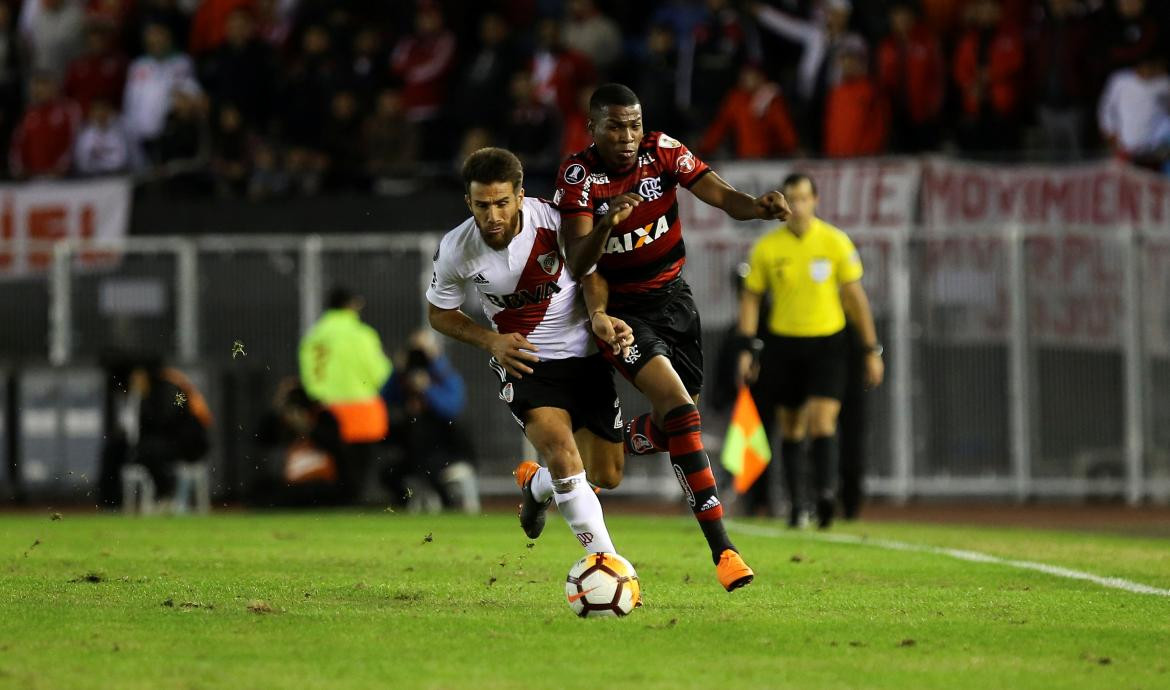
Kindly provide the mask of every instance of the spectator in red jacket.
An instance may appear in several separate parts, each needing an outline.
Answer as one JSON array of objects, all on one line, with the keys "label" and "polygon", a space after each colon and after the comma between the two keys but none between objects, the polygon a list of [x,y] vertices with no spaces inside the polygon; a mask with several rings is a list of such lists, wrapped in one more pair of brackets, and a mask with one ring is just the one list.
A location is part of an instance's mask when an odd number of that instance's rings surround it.
[{"label": "spectator in red jacket", "polygon": [[920,20],[916,6],[908,0],[898,0],[891,5],[888,13],[890,33],[880,44],[878,55],[878,76],[885,96],[891,108],[893,147],[898,151],[917,152],[937,148],[940,134],[940,115],[943,107],[946,83],[946,67],[938,38],[926,24]]},{"label": "spectator in red jacket", "polygon": [[84,115],[88,115],[92,102],[98,99],[112,104],[122,102],[123,91],[128,63],[126,56],[119,50],[114,41],[115,36],[114,27],[105,20],[92,20],[86,30],[85,53],[71,62],[68,67],[64,85],[64,93],[80,105]]},{"label": "spectator in red jacket", "polygon": [[869,75],[867,53],[863,41],[847,40],[837,53],[841,81],[829,91],[825,109],[824,152],[827,157],[853,157],[877,155],[885,150],[889,126],[889,109],[879,87]]},{"label": "spectator in red jacket", "polygon": [[81,111],[76,103],[61,96],[55,79],[48,73],[39,73],[33,76],[30,86],[29,105],[13,135],[10,152],[10,170],[13,176],[20,178],[37,177],[61,177],[70,170],[73,140],[81,125]]},{"label": "spectator in red jacket", "polygon": [[961,94],[962,120],[959,131],[960,146],[970,151],[986,152],[1014,150],[1018,145],[1021,105],[1021,89],[1025,65],[1023,39],[1012,23],[1004,21],[1000,0],[974,0],[968,7],[969,27],[960,40],[954,56],[953,76]]},{"label": "spectator in red jacket", "polygon": [[585,55],[564,46],[559,23],[552,18],[540,20],[537,29],[537,49],[533,56],[531,69],[533,85],[537,98],[543,102],[554,106],[561,113],[571,112],[576,106],[577,95],[580,89],[597,82],[597,75],[591,60]]},{"label": "spectator in red jacket", "polygon": [[419,128],[422,139],[421,155],[425,161],[442,160],[448,152],[447,140],[450,135],[441,116],[441,110],[446,94],[446,83],[455,61],[456,41],[454,34],[445,28],[443,16],[437,4],[426,2],[420,4],[415,17],[415,32],[400,39],[394,49],[391,59],[392,72],[402,81],[402,96],[407,118]]},{"label": "spectator in red jacket", "polygon": [[563,115],[563,133],[560,160],[573,154],[584,150],[593,144],[593,138],[588,126],[588,105],[593,92],[597,86],[590,84],[579,89],[577,102],[572,110]]},{"label": "spectator in red jacket", "polygon": [[244,9],[250,16],[254,16],[254,0],[202,0],[193,16],[188,43],[188,50],[194,56],[199,57],[213,51],[223,44],[227,37],[228,19],[236,10]]},{"label": "spectator in red jacket", "polygon": [[734,153],[737,158],[768,158],[790,155],[798,148],[798,139],[783,96],[776,84],[769,81],[759,65],[750,63],[741,68],[738,83],[725,97],[718,113],[701,140],[699,150],[703,156],[712,156],[730,134],[734,140]]}]

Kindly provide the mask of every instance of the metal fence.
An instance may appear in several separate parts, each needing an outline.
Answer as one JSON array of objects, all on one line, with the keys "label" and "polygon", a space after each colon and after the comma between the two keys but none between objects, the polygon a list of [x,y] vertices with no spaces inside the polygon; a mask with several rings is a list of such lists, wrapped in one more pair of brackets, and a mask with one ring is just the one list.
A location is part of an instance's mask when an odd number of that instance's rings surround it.
[{"label": "metal fence", "polygon": [[[853,233],[866,267],[865,283],[887,352],[887,383],[871,395],[868,486],[871,493],[901,499],[912,496],[1123,497],[1129,502],[1170,500],[1170,314],[1170,239],[1123,231],[1108,235],[1073,230],[1056,237],[1015,226],[953,235],[894,230]],[[366,317],[391,353],[425,322],[425,291],[438,235],[132,238],[107,247],[53,245],[51,267],[44,275],[0,278],[0,356],[11,373],[33,372],[38,387],[47,365],[69,378],[110,351],[152,352],[197,372],[222,428],[214,458],[221,486],[231,486],[249,460],[249,429],[268,404],[280,378],[295,374],[297,341],[317,316],[327,287],[340,282],[367,295]],[[477,446],[486,490],[511,491],[510,471],[522,450],[522,436],[490,384],[484,353],[450,342],[445,350],[468,382],[469,404],[465,417]],[[745,257],[755,234],[689,235],[687,277],[694,287],[704,323],[708,358],[736,315],[731,269]],[[631,458],[624,492],[672,495],[677,490],[664,462]],[[647,408],[639,395],[624,383],[620,389],[628,416]],[[721,437],[720,418],[710,413],[706,431],[714,447]],[[1060,259],[1089,248],[1098,266]],[[1104,271],[1089,282],[1062,271]],[[41,421],[32,423],[68,435],[68,425]],[[466,310],[480,316],[473,294]]]}]

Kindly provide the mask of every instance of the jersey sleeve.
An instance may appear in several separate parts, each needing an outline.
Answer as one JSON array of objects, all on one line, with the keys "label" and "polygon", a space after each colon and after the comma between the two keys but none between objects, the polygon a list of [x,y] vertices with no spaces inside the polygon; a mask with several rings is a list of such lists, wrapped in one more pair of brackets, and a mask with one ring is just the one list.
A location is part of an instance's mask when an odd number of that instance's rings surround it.
[{"label": "jersey sleeve", "polygon": [[562,165],[557,175],[553,203],[562,216],[592,216],[594,211],[591,187],[592,182],[589,169],[577,156],[570,156]]},{"label": "jersey sleeve", "polygon": [[837,231],[837,238],[838,249],[836,258],[837,264],[835,273],[839,285],[850,283],[861,279],[864,272],[859,253],[854,244],[845,232]]},{"label": "jersey sleeve", "polygon": [[744,288],[753,293],[762,294],[767,290],[767,281],[766,244],[763,238],[754,244],[750,252],[748,262],[749,270],[744,283]]},{"label": "jersey sleeve", "polygon": [[712,170],[708,165],[679,141],[664,133],[659,133],[657,145],[658,154],[663,166],[677,181],[682,186],[689,189],[692,185]]},{"label": "jersey sleeve", "polygon": [[465,296],[465,280],[458,273],[456,250],[445,237],[433,259],[433,270],[431,282],[426,294],[427,301],[440,309],[455,309],[461,307]]}]

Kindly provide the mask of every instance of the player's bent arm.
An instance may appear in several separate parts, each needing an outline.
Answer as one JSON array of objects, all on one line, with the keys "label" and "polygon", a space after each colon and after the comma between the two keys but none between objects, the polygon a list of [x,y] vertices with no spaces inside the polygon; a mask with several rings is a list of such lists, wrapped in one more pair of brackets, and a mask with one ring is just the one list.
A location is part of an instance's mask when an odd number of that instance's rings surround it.
[{"label": "player's bent arm", "polygon": [[534,353],[539,349],[519,333],[500,334],[479,325],[458,309],[444,309],[428,303],[428,321],[435,330],[447,336],[482,349],[488,352],[510,373],[518,378],[533,371],[525,362],[539,362],[539,357]]},{"label": "player's bent arm", "polygon": [[878,342],[875,326],[868,298],[859,280],[843,284],[840,288],[841,303],[847,319],[858,329],[863,345],[871,350],[876,350]]},{"label": "player's bent arm", "polygon": [[586,272],[599,260],[609,233],[597,232],[592,217],[586,215],[562,216],[561,229],[565,239],[566,260],[571,274],[576,280],[581,280]]},{"label": "player's bent arm", "polygon": [[579,279],[585,304],[590,320],[597,314],[606,314],[609,293],[608,284],[597,271],[584,276]]},{"label": "player's bent arm", "polygon": [[562,216],[561,229],[565,239],[566,256],[570,272],[575,279],[579,280],[600,260],[611,231],[631,214],[642,199],[638,194],[626,193],[611,200],[609,212],[600,220],[595,223],[590,215],[585,214]]},{"label": "player's bent arm", "polygon": [[432,328],[444,335],[485,350],[490,351],[494,339],[498,334],[478,324],[459,309],[444,309],[428,303],[428,320]]},{"label": "player's bent arm", "polygon": [[608,296],[608,284],[598,272],[595,271],[581,278],[580,283],[584,300],[589,318],[590,328],[593,333],[612,347],[614,354],[626,355],[628,347],[633,344],[633,334],[628,324],[607,314]]},{"label": "player's bent arm", "polygon": [[789,213],[789,208],[783,195],[777,191],[770,191],[759,197],[753,197],[737,190],[712,171],[699,179],[690,189],[695,196],[707,204],[720,209],[736,220],[770,219],[787,220]]}]

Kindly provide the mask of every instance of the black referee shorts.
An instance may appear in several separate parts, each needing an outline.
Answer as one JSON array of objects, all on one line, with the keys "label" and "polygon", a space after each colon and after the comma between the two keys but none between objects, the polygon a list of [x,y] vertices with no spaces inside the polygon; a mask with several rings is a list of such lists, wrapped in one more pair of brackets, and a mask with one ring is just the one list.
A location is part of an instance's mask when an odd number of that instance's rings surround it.
[{"label": "black referee shorts", "polygon": [[606,441],[617,443],[623,440],[624,422],[611,367],[598,353],[587,357],[548,360],[529,364],[533,371],[519,379],[512,376],[493,358],[488,362],[500,380],[499,396],[508,406],[514,418],[523,430],[528,410],[542,407],[565,409],[570,415],[574,432],[583,427]]},{"label": "black referee shorts", "polygon": [[764,347],[760,357],[759,378],[754,388],[771,404],[790,409],[800,408],[809,397],[824,397],[840,401],[844,395],[847,377],[847,331],[843,330],[834,334],[820,337],[793,337],[770,334],[763,336]]},{"label": "black referee shorts", "polygon": [[598,342],[598,347],[616,370],[632,383],[643,366],[657,354],[668,358],[690,396],[700,394],[703,384],[703,370],[702,329],[699,315],[690,286],[680,279],[651,299],[638,302],[628,302],[610,308],[610,314],[625,321],[633,331],[634,341],[627,356],[615,355],[605,343]]}]

